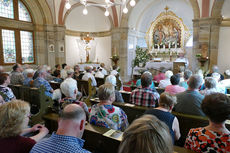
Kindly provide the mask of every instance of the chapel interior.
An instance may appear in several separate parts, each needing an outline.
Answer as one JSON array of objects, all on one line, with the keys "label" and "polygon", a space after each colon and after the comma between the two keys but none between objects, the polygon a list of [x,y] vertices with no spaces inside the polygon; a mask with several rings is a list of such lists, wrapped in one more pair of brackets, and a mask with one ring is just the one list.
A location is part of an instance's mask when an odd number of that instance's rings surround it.
[{"label": "chapel interior", "polygon": [[[162,67],[173,72],[181,72],[180,68],[188,69],[195,73],[201,70],[204,75],[212,72],[212,67],[216,65],[219,69],[219,73],[224,74],[230,67],[230,0],[0,0],[0,65],[4,68],[5,72],[11,72],[14,64],[19,63],[23,66],[27,65],[36,70],[38,66],[45,65],[50,67],[52,72],[55,68],[55,65],[65,63],[72,68],[76,65],[80,65],[80,70],[83,71],[85,66],[99,67],[100,63],[104,63],[106,69],[109,73],[114,65],[118,67],[119,79],[124,89],[130,88],[132,92],[133,80],[139,79],[142,73],[147,70],[151,72],[154,76]],[[54,104],[40,95],[41,99],[37,100],[41,109],[38,116],[36,116],[32,122],[41,121],[49,122],[48,127],[54,129],[58,126],[54,121],[57,116],[47,115],[47,108]],[[131,114],[130,120],[136,119],[138,113],[144,113],[143,109],[139,108],[133,110],[126,105],[116,104]],[[203,123],[199,118],[183,120],[183,117],[179,118],[179,122],[183,122],[184,126],[195,121],[194,124],[202,126],[208,122],[207,118]],[[105,138],[103,142],[99,139],[98,144],[115,144],[111,148],[117,150],[115,146],[119,146],[119,142]],[[12,89],[16,97],[19,96],[26,101],[26,94],[21,94],[20,87],[14,86]],[[185,65],[179,66],[175,62],[182,52],[186,60]],[[36,99],[36,91],[23,89],[23,92],[30,92],[29,99]],[[86,104],[92,103],[96,103],[98,99],[91,100],[92,97],[86,97]],[[87,136],[96,138],[98,135],[88,129]],[[87,146],[89,146],[96,141],[89,139],[85,135]],[[97,89],[88,93],[81,92],[84,94],[95,94]],[[186,150],[181,150],[177,148],[178,153]],[[85,84],[79,84],[83,89]],[[56,83],[50,86],[55,87]],[[36,109],[31,111],[38,112]],[[186,127],[187,130],[192,127]],[[124,94],[129,95],[125,91]],[[178,146],[182,147],[178,142]]]},{"label": "chapel interior", "polygon": [[[28,62],[34,65],[41,65],[46,64],[53,68],[55,64],[59,64],[66,63],[71,66],[80,63],[86,63],[86,52],[84,44],[80,40],[88,35],[94,39],[90,47],[88,62],[100,63],[104,63],[108,70],[113,64],[110,58],[114,55],[119,55],[118,65],[120,68],[120,75],[124,81],[130,80],[132,72],[132,61],[135,57],[135,52],[136,46],[146,49],[150,52],[152,51],[153,42],[149,39],[152,37],[146,38],[154,32],[150,32],[158,21],[157,18],[162,13],[166,12],[165,8],[168,8],[167,12],[171,12],[176,16],[172,16],[175,20],[187,30],[183,35],[182,41],[180,48],[183,48],[189,61],[189,68],[194,71],[202,65],[196,55],[200,54],[208,59],[204,64],[204,71],[211,69],[212,65],[217,65],[222,73],[228,68],[230,52],[228,52],[229,44],[229,31],[230,1],[226,0],[142,0],[136,1],[136,5],[132,8],[127,1],[128,12],[125,14],[123,11],[124,5],[118,5],[107,8],[108,16],[104,15],[106,10],[104,7],[92,6],[87,7],[87,15],[82,14],[84,7],[79,0],[70,0],[70,9],[65,8],[66,0],[37,0],[33,1],[25,0],[20,1],[26,9],[26,13],[29,19],[20,20],[10,17],[4,16],[4,7],[1,11],[3,15],[0,20],[1,24],[1,30],[10,29],[16,30],[15,33],[19,32],[20,30],[31,31],[33,39],[33,50],[32,61]],[[1,58],[0,65],[3,65],[9,71],[15,61],[4,61],[1,53]],[[17,55],[16,62],[21,63],[22,58],[19,47],[16,44]],[[93,0],[89,2],[103,4],[104,0]],[[202,48],[205,48],[205,55],[202,54]],[[15,40],[20,41],[18,35]],[[1,44],[1,52],[3,46]],[[153,57],[156,54],[152,53]]]}]

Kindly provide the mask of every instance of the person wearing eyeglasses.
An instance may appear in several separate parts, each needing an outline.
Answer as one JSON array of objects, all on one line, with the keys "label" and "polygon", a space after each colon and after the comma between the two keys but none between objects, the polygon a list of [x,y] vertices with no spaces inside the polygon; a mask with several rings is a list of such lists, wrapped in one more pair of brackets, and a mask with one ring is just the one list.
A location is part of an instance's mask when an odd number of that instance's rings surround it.
[{"label": "person wearing eyeglasses", "polygon": [[[0,124],[0,152],[3,153],[29,153],[29,152],[34,145],[48,134],[49,130],[44,126],[40,124],[37,124],[30,128],[27,128],[28,126],[30,115],[30,107],[28,103],[20,100],[14,100],[12,101],[4,104],[0,106],[0,119],[1,117]],[[37,131],[39,133],[31,137],[24,137],[23,135],[27,134],[31,132],[35,132]]]}]

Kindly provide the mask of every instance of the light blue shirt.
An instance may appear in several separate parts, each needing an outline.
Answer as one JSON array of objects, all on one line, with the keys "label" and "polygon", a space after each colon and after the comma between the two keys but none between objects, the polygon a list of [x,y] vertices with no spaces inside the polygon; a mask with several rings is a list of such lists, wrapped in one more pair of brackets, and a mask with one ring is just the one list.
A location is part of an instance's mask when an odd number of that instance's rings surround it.
[{"label": "light blue shirt", "polygon": [[34,85],[36,88],[40,88],[40,86],[44,86],[46,90],[45,91],[45,95],[49,97],[52,97],[52,93],[50,92],[52,89],[52,88],[48,81],[43,78],[39,77],[34,80]]},{"label": "light blue shirt", "polygon": [[58,135],[57,135],[54,131],[50,138],[48,138],[39,142],[34,146],[30,152],[31,153],[90,153],[90,152],[82,148],[84,144],[84,140],[72,136]]},{"label": "light blue shirt", "polygon": [[[141,86],[141,79],[138,79],[136,83],[136,86],[139,87]],[[150,87],[151,89],[155,90],[155,86],[153,80],[152,83]]]}]

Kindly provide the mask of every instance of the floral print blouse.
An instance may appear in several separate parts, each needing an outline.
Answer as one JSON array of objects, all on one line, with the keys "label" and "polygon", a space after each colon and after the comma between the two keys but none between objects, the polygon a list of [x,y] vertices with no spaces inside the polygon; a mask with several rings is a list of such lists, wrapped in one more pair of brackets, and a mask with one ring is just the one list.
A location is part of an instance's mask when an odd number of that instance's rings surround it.
[{"label": "floral print blouse", "polygon": [[95,126],[100,126],[113,129],[116,130],[124,131],[128,126],[128,122],[127,117],[125,113],[121,108],[111,105],[105,105],[95,104],[97,105],[93,105],[90,112],[90,124],[97,125]]},{"label": "floral print blouse", "polygon": [[230,152],[230,134],[226,134],[218,132],[211,131],[204,128],[198,128],[194,129],[190,129],[185,144],[185,148],[192,150],[196,152],[203,153],[225,153]]}]

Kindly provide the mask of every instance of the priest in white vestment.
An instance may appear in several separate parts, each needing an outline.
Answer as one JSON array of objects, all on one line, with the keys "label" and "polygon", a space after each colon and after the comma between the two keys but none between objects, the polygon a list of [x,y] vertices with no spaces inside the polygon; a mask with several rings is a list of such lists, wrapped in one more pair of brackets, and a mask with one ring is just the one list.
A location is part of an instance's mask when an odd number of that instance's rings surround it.
[{"label": "priest in white vestment", "polygon": [[189,62],[187,58],[183,56],[186,54],[182,51],[179,51],[179,57],[173,62],[181,62],[185,63],[185,67],[187,68],[189,64]]}]

